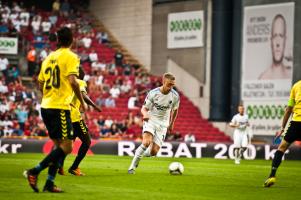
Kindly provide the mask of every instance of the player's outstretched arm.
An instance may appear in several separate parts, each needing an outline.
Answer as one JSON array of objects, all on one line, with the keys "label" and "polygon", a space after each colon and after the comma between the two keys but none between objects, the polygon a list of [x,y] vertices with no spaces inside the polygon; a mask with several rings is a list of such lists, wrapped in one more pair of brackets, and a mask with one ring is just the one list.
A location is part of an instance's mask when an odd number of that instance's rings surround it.
[{"label": "player's outstretched arm", "polygon": [[79,100],[81,104],[83,111],[86,111],[87,110],[87,106],[85,102],[84,101],[83,97],[80,90],[80,87],[76,79],[77,79],[75,75],[69,75],[68,78],[70,84],[76,96]]},{"label": "player's outstretched arm", "polygon": [[82,95],[85,102],[89,105],[90,105],[96,110],[100,112],[102,111],[101,108],[102,107],[97,106],[90,98],[85,92],[82,92]]},{"label": "player's outstretched arm", "polygon": [[141,110],[142,118],[143,116],[143,121],[148,121],[150,117],[149,118],[148,109],[144,106],[142,106]]},{"label": "player's outstretched arm", "polygon": [[286,108],[282,122],[281,130],[276,133],[276,138],[281,136],[284,131],[289,118],[290,118],[291,115],[293,111],[293,106],[287,106]]},{"label": "player's outstretched arm", "polygon": [[168,130],[170,134],[172,132],[174,127],[174,123],[177,117],[178,113],[178,109],[177,109],[173,111],[171,117],[169,128],[168,129],[170,130]]}]

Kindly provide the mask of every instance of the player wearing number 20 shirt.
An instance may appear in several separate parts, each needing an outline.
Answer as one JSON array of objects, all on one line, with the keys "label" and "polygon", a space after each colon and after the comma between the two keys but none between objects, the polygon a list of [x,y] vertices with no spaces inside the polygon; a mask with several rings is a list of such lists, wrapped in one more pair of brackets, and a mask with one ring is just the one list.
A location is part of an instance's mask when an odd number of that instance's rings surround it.
[{"label": "player wearing number 20 shirt", "polygon": [[81,103],[83,111],[85,111],[87,106],[84,101],[78,83],[76,79],[79,74],[79,58],[70,50],[73,40],[73,35],[71,30],[66,27],[62,27],[56,34],[59,49],[49,55],[43,62],[38,78],[39,84],[39,88],[42,93],[41,114],[44,122],[49,133],[49,136],[56,146],[39,164],[32,168],[24,171],[23,175],[27,178],[28,183],[34,192],[39,192],[38,184],[37,184],[39,173],[48,167],[48,176],[43,191],[53,192],[55,193],[62,192],[62,189],[58,187],[54,184],[55,176],[57,172],[60,161],[64,159],[66,155],[72,151],[72,143],[73,136],[72,125],[70,115],[72,97],[74,93]]},{"label": "player wearing number 20 shirt", "polygon": [[[73,136],[72,131],[72,126],[71,122],[70,113],[71,108],[70,105],[72,101],[73,94],[73,90],[68,80],[68,76],[73,75],[78,76],[79,66],[79,59],[77,55],[72,52],[69,48],[61,48],[51,53],[44,61],[38,78],[39,82],[44,82],[43,95],[41,106],[42,110],[41,111],[43,119],[46,125],[51,123],[52,125],[49,130],[54,130],[49,132],[50,138],[58,139],[59,138],[65,138],[72,139]],[[54,118],[47,118],[50,116],[49,112],[55,113],[58,117]],[[48,124],[48,120],[52,121],[53,123],[49,122]],[[54,119],[56,122],[54,123]]]}]

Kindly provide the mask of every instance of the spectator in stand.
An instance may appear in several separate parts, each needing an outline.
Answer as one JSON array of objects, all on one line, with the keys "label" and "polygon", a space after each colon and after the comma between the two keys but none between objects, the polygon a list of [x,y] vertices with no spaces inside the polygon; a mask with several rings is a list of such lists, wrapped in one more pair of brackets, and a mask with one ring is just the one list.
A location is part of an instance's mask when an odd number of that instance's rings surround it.
[{"label": "spectator in stand", "polygon": [[104,126],[102,127],[100,127],[100,137],[102,138],[106,138],[110,136],[110,129]]},{"label": "spectator in stand", "polygon": [[[6,84],[4,84],[3,80],[0,80],[0,93],[3,94],[8,93],[8,88]],[[1,98],[0,100],[2,100]]]},{"label": "spectator in stand", "polygon": [[97,71],[96,75],[95,84],[100,91],[101,89],[101,88],[103,81],[104,78],[100,71]]},{"label": "spectator in stand", "polygon": [[17,116],[19,125],[21,130],[24,131],[24,127],[26,120],[27,122],[28,115],[28,111],[26,110],[26,106],[24,105],[19,105],[15,111],[15,112]]},{"label": "spectator in stand", "polygon": [[17,37],[18,33],[18,32],[15,27],[10,21],[8,24],[8,36],[11,37]]},{"label": "spectator in stand", "polygon": [[55,26],[58,20],[58,16],[54,13],[56,12],[52,12],[49,16],[49,18],[48,16],[50,23],[51,21],[52,26]]},{"label": "spectator in stand", "polygon": [[27,54],[28,71],[28,75],[31,76],[33,76],[35,72],[36,68],[36,51],[33,45],[32,47],[31,45],[30,49]]},{"label": "spectator in stand", "polygon": [[39,63],[42,63],[47,56],[49,55],[50,51],[50,50],[46,45],[42,50],[39,55]]},{"label": "spectator in stand", "polygon": [[160,86],[161,84],[161,82],[159,78],[157,77],[156,79],[152,81],[152,85],[151,88],[155,88]]},{"label": "spectator in stand", "polygon": [[138,74],[135,78],[135,84],[138,85],[138,86],[143,84],[143,74],[142,73],[138,73]]},{"label": "spectator in stand", "polygon": [[135,93],[136,92],[132,92],[131,96],[128,100],[128,109],[139,109],[138,104],[138,99],[137,92]]},{"label": "spectator in stand", "polygon": [[102,34],[102,32],[97,32],[95,38],[96,40],[97,38],[98,43],[101,44],[102,42],[102,38],[101,40]]},{"label": "spectator in stand", "polygon": [[112,88],[111,88],[109,93],[110,93],[113,98],[118,98],[120,94],[120,90],[118,86],[116,85],[118,84],[114,84]]},{"label": "spectator in stand", "polygon": [[108,116],[106,120],[105,121],[104,125],[105,127],[110,128],[114,122],[115,121],[113,121],[111,116]]},{"label": "spectator in stand", "polygon": [[105,120],[103,116],[104,115],[99,115],[97,122],[97,123],[101,128],[105,126]]},{"label": "spectator in stand", "polygon": [[34,35],[38,34],[40,30],[41,21],[40,21],[38,16],[37,15],[33,17],[31,24]]},{"label": "spectator in stand", "polygon": [[13,10],[12,10],[9,16],[10,21],[13,22],[19,15],[19,13]]},{"label": "spectator in stand", "polygon": [[115,100],[116,99],[112,98],[112,96],[110,96],[106,98],[104,103],[105,107],[110,108],[115,108],[116,106]]},{"label": "spectator in stand", "polygon": [[5,55],[0,54],[0,70],[4,76],[7,76],[7,71],[9,63],[8,59],[5,57],[3,56]]},{"label": "spectator in stand", "polygon": [[70,5],[68,1],[69,0],[64,0],[62,4],[61,2],[60,10],[61,14],[62,15],[66,17],[70,16],[69,15],[70,9]]},{"label": "spectator in stand", "polygon": [[17,2],[13,2],[12,7],[12,11],[14,11],[18,13],[21,12],[21,9]]},{"label": "spectator in stand", "polygon": [[110,133],[110,137],[114,137],[112,138],[119,137],[121,134],[121,132],[118,128],[117,124],[114,122],[111,126],[109,131]]},{"label": "spectator in stand", "polygon": [[99,71],[102,72],[106,72],[106,64],[104,63],[102,63],[97,60],[98,61],[93,62],[91,66],[92,68],[92,73],[95,74],[97,74],[95,73]]},{"label": "spectator in stand", "polygon": [[44,123],[41,121],[39,121],[33,128],[31,132],[31,135],[34,136],[40,136],[44,137],[47,136],[47,130]]},{"label": "spectator in stand", "polygon": [[4,115],[3,120],[0,121],[0,126],[5,127],[11,126],[12,128],[13,124],[13,121],[6,115]]},{"label": "spectator in stand", "polygon": [[[7,24],[3,22],[0,22],[0,34],[6,35],[9,31]],[[0,18],[1,20],[1,15]]]},{"label": "spectator in stand", "polygon": [[102,43],[105,44],[109,42],[108,34],[106,32],[102,32],[101,39]]},{"label": "spectator in stand", "polygon": [[148,73],[144,73],[146,74],[143,74],[142,79],[142,85],[146,88],[150,88],[151,86],[151,81],[150,77]]},{"label": "spectator in stand", "polygon": [[5,24],[9,23],[8,22],[9,16],[9,12],[7,10],[3,10],[1,14],[1,21]]},{"label": "spectator in stand", "polygon": [[7,73],[7,81],[8,83],[17,81],[20,82],[21,80],[20,81],[20,76],[19,76],[20,74],[18,68],[15,66],[10,66]]},{"label": "spectator in stand", "polygon": [[123,75],[128,76],[130,76],[132,73],[132,69],[131,65],[127,62],[124,64],[123,65]]},{"label": "spectator in stand", "polygon": [[30,18],[30,14],[29,13],[26,9],[22,9],[22,10],[20,14],[21,26],[24,27],[28,27]]},{"label": "spectator in stand", "polygon": [[50,20],[48,19],[50,18],[45,17],[42,23],[41,22],[42,31],[43,35],[47,35],[48,36],[52,25]]},{"label": "spectator in stand", "polygon": [[123,119],[123,120],[119,122],[116,124],[122,135],[125,136],[126,133],[128,128],[128,123],[127,119]]},{"label": "spectator in stand", "polygon": [[109,94],[110,90],[110,85],[108,80],[106,78],[103,82],[102,86],[102,90],[103,94]]},{"label": "spectator in stand", "polygon": [[77,55],[79,55],[81,63],[88,62],[89,60],[89,56],[85,49],[84,49]]},{"label": "spectator in stand", "polygon": [[29,11],[30,15],[30,19],[33,19],[36,15],[37,17],[37,13],[35,5],[32,5]]},{"label": "spectator in stand", "polygon": [[17,31],[18,32],[22,31],[21,30],[21,24],[22,24],[21,20],[19,16],[16,17],[16,18],[12,20],[12,23],[13,25]]},{"label": "spectator in stand", "polygon": [[184,136],[184,141],[187,142],[195,142],[196,141],[195,136],[191,133],[189,133]]},{"label": "spectator in stand", "polygon": [[122,67],[123,65],[123,57],[124,57],[120,50],[118,50],[115,54],[114,59],[115,57],[115,63],[117,67]]},{"label": "spectator in stand", "polygon": [[25,101],[29,101],[37,99],[36,98],[36,96],[32,89],[28,88],[26,88],[26,90],[22,92],[23,98]]},{"label": "spectator in stand", "polygon": [[8,102],[6,98],[2,99],[0,101],[0,112],[1,116],[5,113],[9,111],[9,106]]},{"label": "spectator in stand", "polygon": [[130,90],[131,92],[132,86],[132,85],[130,81],[124,80],[122,83],[121,87],[120,85],[120,90],[121,94],[129,94]]},{"label": "spectator in stand", "polygon": [[95,101],[95,104],[98,106],[103,106],[104,104],[103,99],[99,96],[98,96]]},{"label": "spectator in stand", "polygon": [[28,109],[28,117],[37,117],[41,118],[40,115],[38,108],[39,109],[38,107],[37,109],[37,102],[33,102],[35,103],[30,103]]},{"label": "spectator in stand", "polygon": [[95,49],[92,49],[90,53],[89,54],[89,59],[91,63],[98,61],[98,55],[95,51]]},{"label": "spectator in stand", "polygon": [[34,37],[34,42],[33,40],[34,46],[36,49],[40,49],[44,48],[45,44],[46,46],[46,41],[44,37],[41,33],[37,33]]},{"label": "spectator in stand", "polygon": [[82,38],[81,43],[82,41],[83,45],[86,49],[90,48],[92,43],[92,39],[91,38],[87,36],[87,34]]},{"label": "spectator in stand", "polygon": [[118,72],[116,68],[115,60],[112,60],[110,64],[108,66],[108,73],[111,75],[118,75]]},{"label": "spectator in stand", "polygon": [[4,137],[11,136],[12,135],[14,131],[12,126],[8,126],[4,127],[3,133]]},{"label": "spectator in stand", "polygon": [[55,0],[52,5],[52,10],[54,14],[58,15],[60,8],[60,0]]}]

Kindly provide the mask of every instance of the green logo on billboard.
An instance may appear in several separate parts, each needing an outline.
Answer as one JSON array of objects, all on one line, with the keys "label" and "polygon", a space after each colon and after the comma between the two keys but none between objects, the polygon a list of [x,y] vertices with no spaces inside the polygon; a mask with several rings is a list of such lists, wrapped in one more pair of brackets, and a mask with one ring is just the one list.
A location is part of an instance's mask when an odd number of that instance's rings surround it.
[{"label": "green logo on billboard", "polygon": [[9,47],[7,48],[11,47],[14,47],[16,45],[15,41],[11,40],[0,40],[0,47]]},{"label": "green logo on billboard", "polygon": [[194,31],[201,30],[202,26],[202,22],[201,19],[189,19],[185,20],[174,20],[170,22],[170,31],[173,32]]},{"label": "green logo on billboard", "polygon": [[285,105],[281,106],[283,105],[249,105],[247,108],[247,113],[249,117],[249,119],[281,119],[284,113],[285,107]]}]

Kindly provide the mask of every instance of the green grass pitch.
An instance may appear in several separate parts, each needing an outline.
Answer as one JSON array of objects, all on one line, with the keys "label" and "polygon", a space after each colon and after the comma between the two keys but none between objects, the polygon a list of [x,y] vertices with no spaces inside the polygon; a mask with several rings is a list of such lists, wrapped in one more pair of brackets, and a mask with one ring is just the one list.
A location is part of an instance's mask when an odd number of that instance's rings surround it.
[{"label": "green grass pitch", "polygon": [[[120,200],[163,200],[167,199],[174,200],[178,199],[182,200],[186,200],[202,199],[206,200],[217,199],[231,199],[235,200],[244,199],[260,200],[261,199],[269,200],[292,199],[300,199],[301,183],[301,161],[284,161],[278,171],[277,183],[272,188],[263,188],[262,185],[269,172],[271,161],[260,160],[250,161],[243,160],[240,165],[234,165],[232,160],[197,159],[179,158],[144,158],[141,162],[136,174],[132,175],[127,175],[127,169],[131,161],[131,157],[124,157],[97,155],[86,157],[81,166],[82,171],[87,175],[83,177],[76,177],[68,174],[64,176],[57,175],[56,184],[66,192],[62,194],[55,194],[39,192],[38,194],[33,192],[22,175],[23,170],[31,167],[38,163],[45,155],[39,154],[28,154],[6,155],[0,154],[0,199],[19,199],[26,200],[41,199],[45,200],[50,199],[56,199],[71,200],[80,199],[109,200],[113,199]],[[184,164],[185,170],[183,175],[177,176],[168,175],[168,165],[173,161],[178,161]],[[41,191],[45,181],[47,170],[44,170],[39,177],[39,187]],[[68,156],[65,165],[66,172],[75,156]]]}]

